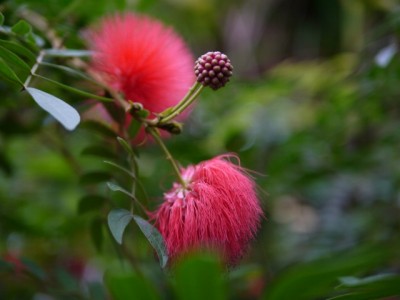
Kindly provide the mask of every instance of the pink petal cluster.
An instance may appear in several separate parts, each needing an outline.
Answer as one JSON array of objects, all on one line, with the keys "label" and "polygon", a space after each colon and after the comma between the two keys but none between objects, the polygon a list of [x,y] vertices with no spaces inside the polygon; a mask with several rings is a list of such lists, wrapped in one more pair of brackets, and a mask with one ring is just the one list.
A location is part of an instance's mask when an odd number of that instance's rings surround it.
[{"label": "pink petal cluster", "polygon": [[151,18],[130,13],[105,18],[99,23],[97,28],[90,30],[86,35],[89,47],[94,53],[91,65],[92,70],[101,76],[110,87],[124,94],[126,99],[142,103],[144,107],[154,113],[159,113],[167,108],[175,105],[181,100],[193,83],[195,79],[193,71],[194,60],[190,51],[180,36],[171,28],[167,27],[160,22]]},{"label": "pink petal cluster", "polygon": [[186,190],[180,183],[174,183],[172,189],[164,195],[164,201],[153,215],[155,225],[159,230],[165,240],[169,255],[171,261],[190,251],[202,248],[218,250],[228,264],[234,264],[242,257],[248,246],[249,242],[253,239],[260,224],[260,220],[263,215],[255,189],[255,183],[241,167],[228,161],[232,156],[226,155],[217,157],[199,164],[182,169],[181,174],[187,185]]}]

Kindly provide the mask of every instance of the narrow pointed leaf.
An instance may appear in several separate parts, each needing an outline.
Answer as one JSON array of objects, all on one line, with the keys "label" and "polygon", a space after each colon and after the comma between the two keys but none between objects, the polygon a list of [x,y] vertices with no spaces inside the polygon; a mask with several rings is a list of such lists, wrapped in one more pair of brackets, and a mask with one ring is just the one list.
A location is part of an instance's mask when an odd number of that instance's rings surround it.
[{"label": "narrow pointed leaf", "polygon": [[1,57],[0,58],[0,75],[5,78],[22,86],[23,86],[23,84],[22,82],[15,73]]},{"label": "narrow pointed leaf", "polygon": [[107,182],[107,185],[110,190],[114,191],[118,191],[123,193],[132,198],[133,198],[132,194],[128,192],[128,191],[121,187],[113,183],[109,182]]},{"label": "narrow pointed leaf", "polygon": [[86,74],[78,70],[66,66],[54,64],[46,62],[42,62],[40,63],[43,67],[44,66],[56,69],[61,70],[77,78],[79,78],[84,79],[93,83],[101,86],[102,85],[90,77]]},{"label": "narrow pointed leaf", "polygon": [[105,161],[103,162],[114,167],[124,172],[129,175],[133,178],[135,178],[135,174],[129,170],[122,166],[113,162],[109,161]]},{"label": "narrow pointed leaf", "polygon": [[47,49],[46,51],[45,49],[45,54],[49,56],[62,57],[87,57],[92,55],[93,54],[92,51],[85,50],[65,49]]},{"label": "narrow pointed leaf", "polygon": [[128,128],[129,136],[132,138],[136,137],[140,129],[142,124],[136,120],[134,119],[133,118]]},{"label": "narrow pointed leaf", "polygon": [[30,73],[30,66],[25,63],[27,62],[24,61],[19,57],[15,54],[9,50],[0,45],[0,57],[1,57],[10,64],[18,67],[29,73]]},{"label": "narrow pointed leaf", "polygon": [[160,265],[163,269],[165,267],[168,261],[168,256],[166,246],[163,238],[159,231],[152,225],[148,222],[139,216],[135,215],[133,217],[136,223],[139,227],[149,242],[155,250],[159,258]]},{"label": "narrow pointed leaf", "polygon": [[60,87],[64,89],[77,94],[84,97],[94,99],[100,100],[106,102],[110,102],[114,101],[112,99],[100,96],[80,90],[51,79],[34,73],[35,77],[40,78]]},{"label": "narrow pointed leaf", "polygon": [[0,26],[3,25],[4,20],[4,16],[0,11]]},{"label": "narrow pointed leaf", "polygon": [[30,61],[28,62],[34,64],[36,60],[36,56],[28,49],[14,42],[2,40],[0,40],[0,45],[6,48],[14,53],[19,55],[22,56],[28,60]]},{"label": "narrow pointed leaf", "polygon": [[122,242],[123,234],[127,226],[130,222],[131,221],[133,216],[132,215],[128,210],[122,209],[113,209],[108,215],[108,225],[111,232],[114,238],[117,242],[117,243],[122,244]]},{"label": "narrow pointed leaf", "polygon": [[12,25],[11,31],[15,33],[16,34],[21,35],[25,35],[31,32],[32,28],[30,24],[23,20],[21,20],[18,22],[13,26]]},{"label": "narrow pointed leaf", "polygon": [[131,147],[127,141],[120,137],[117,137],[117,139],[120,144],[124,149],[127,153],[128,154],[134,156],[134,153]]},{"label": "narrow pointed leaf", "polygon": [[68,130],[72,130],[76,128],[80,121],[80,116],[78,112],[71,106],[62,100],[52,95],[40,90],[30,87],[25,88],[27,91],[41,108],[42,108],[50,114],[57,120]]}]

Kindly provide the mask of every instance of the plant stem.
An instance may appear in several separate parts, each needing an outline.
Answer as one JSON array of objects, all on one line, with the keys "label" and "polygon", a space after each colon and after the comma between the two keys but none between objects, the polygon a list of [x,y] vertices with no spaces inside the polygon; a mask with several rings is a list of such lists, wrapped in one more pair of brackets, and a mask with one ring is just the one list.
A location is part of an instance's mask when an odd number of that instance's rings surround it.
[{"label": "plant stem", "polygon": [[180,108],[181,105],[191,97],[195,90],[197,90],[200,86],[201,85],[200,83],[196,81],[193,85],[189,90],[182,100],[174,107],[172,108],[171,113],[175,111]]},{"label": "plant stem", "polygon": [[146,129],[152,136],[161,148],[165,154],[167,159],[168,160],[169,160],[178,179],[183,188],[185,189],[187,188],[187,184],[183,178],[182,177],[180,173],[179,167],[166,146],[163,142],[157,129],[153,127],[147,125]]},{"label": "plant stem", "polygon": [[170,121],[180,114],[181,113],[190,105],[194,102],[194,101],[199,95],[204,87],[204,86],[197,82],[196,82],[185,96],[180,103],[173,107],[170,113],[166,116],[161,118],[159,122],[159,123],[164,124]]}]

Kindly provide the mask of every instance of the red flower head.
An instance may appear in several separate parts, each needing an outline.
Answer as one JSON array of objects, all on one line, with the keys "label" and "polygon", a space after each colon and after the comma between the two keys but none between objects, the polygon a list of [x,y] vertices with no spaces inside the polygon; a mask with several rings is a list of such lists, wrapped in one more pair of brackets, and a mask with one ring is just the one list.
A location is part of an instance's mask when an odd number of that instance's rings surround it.
[{"label": "red flower head", "polygon": [[184,189],[181,184],[174,183],[173,188],[164,195],[164,202],[152,216],[155,220],[155,225],[159,230],[165,240],[171,261],[175,260],[178,256],[195,249],[202,248],[215,249],[221,253],[228,264],[234,264],[244,254],[249,242],[255,235],[260,223],[260,219],[263,214],[256,194],[254,181],[250,178],[240,166],[234,164],[227,160],[230,156],[224,155],[181,170],[181,174],[188,186]]},{"label": "red flower head", "polygon": [[91,68],[99,74],[110,87],[125,94],[126,99],[141,103],[147,109],[154,113],[159,113],[167,108],[175,105],[181,100],[193,83],[195,79],[193,71],[194,60],[190,51],[179,35],[158,21],[147,17],[129,13],[106,18],[99,24],[98,28],[89,31],[87,35],[89,47],[94,53]]}]

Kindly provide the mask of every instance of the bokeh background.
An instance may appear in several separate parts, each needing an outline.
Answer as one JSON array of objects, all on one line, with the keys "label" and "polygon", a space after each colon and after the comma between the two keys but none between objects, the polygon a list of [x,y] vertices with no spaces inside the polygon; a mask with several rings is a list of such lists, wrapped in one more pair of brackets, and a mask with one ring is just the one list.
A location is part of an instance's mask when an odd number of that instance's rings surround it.
[{"label": "bokeh background", "polygon": [[[243,166],[254,171],[266,217],[250,251],[241,264],[224,277],[230,286],[229,297],[235,299],[323,299],[339,295],[343,289],[352,287],[349,281],[373,275],[380,275],[378,282],[387,275],[395,278],[392,288],[400,285],[397,275],[400,271],[400,164],[400,58],[399,54],[400,4],[394,0],[251,0],[243,1],[221,0],[113,0],[0,1],[6,25],[11,25],[22,19],[28,20],[36,31],[43,18],[62,39],[68,48],[85,49],[82,32],[104,15],[126,10],[148,14],[170,25],[184,37],[196,57],[210,50],[221,50],[229,56],[234,66],[234,76],[227,87],[218,91],[205,90],[185,126],[182,134],[167,141],[168,147],[182,165],[196,163],[223,153],[232,152],[239,154]],[[99,214],[81,207],[80,200],[88,189],[81,175],[93,170],[106,169],[99,158],[82,155],[82,150],[98,136],[81,126],[75,132],[67,132],[57,125],[24,94],[11,84],[2,80],[0,86],[0,239],[1,268],[14,264],[14,272],[0,270],[0,298],[9,299],[81,299],[72,291],[81,290],[88,298],[103,299],[101,283],[104,271],[119,265],[120,249],[116,249]],[[149,208],[156,207],[171,183],[171,169],[156,146],[140,146],[139,150],[142,180],[149,195]],[[151,282],[163,298],[174,298],[145,240],[134,226],[130,226],[125,237],[127,250],[137,253]],[[84,99],[42,81],[36,86],[58,95],[79,109],[84,107]],[[60,72],[42,72],[65,84],[89,90],[90,86]],[[92,188],[117,201],[123,202],[102,184],[94,184]],[[19,273],[18,264],[29,265],[30,275]],[[377,299],[364,296],[355,299]]]}]

